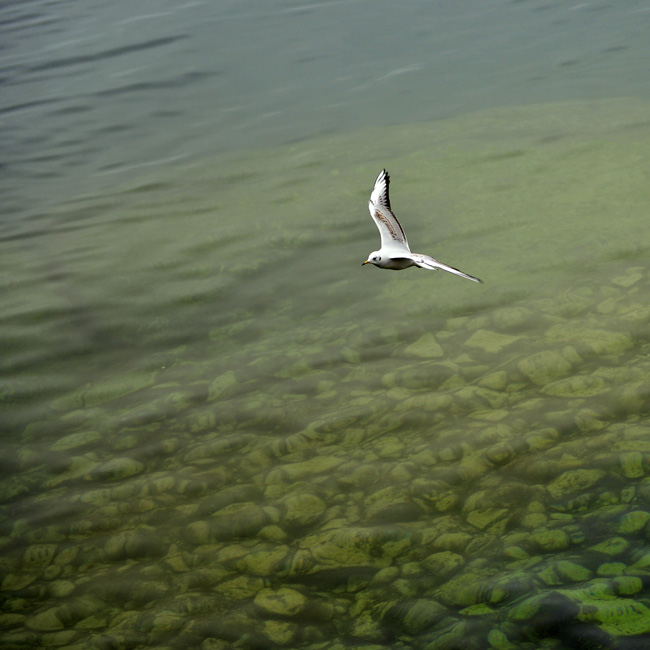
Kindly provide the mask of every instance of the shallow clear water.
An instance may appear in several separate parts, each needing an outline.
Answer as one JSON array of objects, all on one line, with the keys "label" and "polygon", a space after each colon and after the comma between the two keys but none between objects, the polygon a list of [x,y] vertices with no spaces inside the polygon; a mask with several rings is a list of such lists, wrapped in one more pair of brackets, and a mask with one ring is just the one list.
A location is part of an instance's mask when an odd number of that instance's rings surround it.
[{"label": "shallow clear water", "polygon": [[[268,93],[247,79],[219,108],[237,115],[242,139],[208,124],[197,137],[195,115],[209,119],[212,107],[197,88],[217,94],[208,77],[194,78],[164,97],[181,105],[172,130],[152,126],[144,104],[159,104],[153,69],[145,68],[139,99],[105,91],[102,108],[133,124],[133,141],[97,135],[109,122],[101,112],[86,123],[96,155],[74,145],[69,159],[55,140],[81,127],[76,117],[41,115],[44,138],[25,139],[10,149],[6,220],[3,226],[0,414],[2,418],[0,633],[5,647],[190,648],[643,648],[650,633],[648,587],[650,382],[647,244],[649,105],[642,92],[614,92],[638,62],[636,55],[616,71],[594,63],[594,75],[612,98],[561,92],[542,74],[526,103],[518,93],[517,70],[563,58],[578,22],[593,36],[608,19],[623,41],[610,58],[643,49],[622,27],[647,18],[640,3],[618,12],[604,2],[565,8],[539,3],[494,3],[483,13],[450,14],[434,32],[432,51],[458,67],[457,89],[435,110],[417,77],[436,62],[412,56],[427,40],[417,29],[431,6],[417,2],[402,20],[416,32],[407,62],[391,54],[371,65],[362,46],[350,60],[343,112],[323,123],[309,75],[267,60],[300,87],[293,102],[276,101],[289,113],[263,129],[246,118]],[[336,32],[337,15],[388,27],[361,2],[277,5],[277,13],[255,14],[246,3],[225,3],[214,15],[202,5],[154,6],[111,19],[90,3],[75,8],[87,17],[58,15],[64,37],[48,32],[54,4],[9,5],[46,49],[59,38],[63,54],[15,72],[16,85],[63,84],[72,65],[107,86],[99,71],[119,59],[132,71],[150,43],[178,63],[174,44],[187,41],[192,68],[206,62],[244,76],[268,37],[280,41],[292,14],[331,30],[309,45],[317,53],[331,40],[346,44],[347,21]],[[392,202],[414,248],[484,279],[482,286],[449,275],[413,269],[397,274],[359,266],[379,239],[365,207],[373,180],[383,165],[392,173]],[[480,21],[503,16],[541,35],[528,64],[518,35],[503,44],[520,55],[496,90],[486,81],[483,100],[456,111],[477,88],[464,57],[480,44],[471,38],[451,56],[441,44],[462,22],[475,38]],[[229,20],[260,29],[239,65],[200,48],[202,29]],[[122,25],[133,46],[105,42],[84,20]],[[73,24],[80,43],[96,41],[96,58],[66,50]],[[379,82],[393,88],[398,105],[383,109],[376,105]],[[502,50],[484,37],[485,66],[496,71]],[[286,51],[313,61],[304,31]],[[151,27],[167,13],[185,41]],[[320,87],[339,77],[342,68],[322,61]],[[54,157],[40,181],[34,146]],[[23,107],[4,113],[26,126],[36,117]],[[588,61],[591,45],[574,43],[576,61]],[[172,139],[188,147],[183,161]]]}]

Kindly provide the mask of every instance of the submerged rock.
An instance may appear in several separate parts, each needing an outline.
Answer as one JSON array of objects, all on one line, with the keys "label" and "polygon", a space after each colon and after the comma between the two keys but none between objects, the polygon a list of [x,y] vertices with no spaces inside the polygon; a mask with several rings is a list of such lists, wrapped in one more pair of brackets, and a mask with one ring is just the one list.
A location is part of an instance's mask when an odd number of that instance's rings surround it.
[{"label": "submerged rock", "polygon": [[426,333],[416,341],[404,349],[404,353],[408,356],[412,356],[420,358],[436,358],[443,357],[444,353],[443,349],[437,341],[432,333]]},{"label": "submerged rock", "polygon": [[213,543],[219,541],[242,537],[248,537],[256,535],[261,529],[269,523],[268,515],[262,508],[252,503],[236,503],[222,509],[212,517],[208,519],[191,523],[185,530],[186,539],[191,543],[196,545]]},{"label": "submerged rock", "polygon": [[470,347],[477,348],[489,354],[495,354],[507,347],[520,340],[522,337],[498,333],[483,329],[479,329],[467,340],[465,344]]},{"label": "submerged rock", "polygon": [[142,473],[145,468],[144,464],[138,461],[128,457],[117,457],[96,466],[85,476],[90,480],[119,480]]},{"label": "submerged rock", "polygon": [[299,528],[311,525],[320,519],[326,509],[326,505],[324,501],[316,495],[307,493],[289,495],[277,505],[283,513],[283,519],[284,525],[290,528]]},{"label": "submerged rock", "polygon": [[542,552],[551,552],[565,549],[570,545],[571,540],[568,534],[561,529],[547,529],[543,528],[537,530],[530,535],[527,542],[534,548]]},{"label": "submerged rock", "polygon": [[571,371],[571,365],[565,358],[555,351],[549,350],[535,353],[518,362],[518,368],[521,373],[527,377],[530,381],[539,386],[543,386],[551,382],[566,376]]},{"label": "submerged rock", "polygon": [[544,394],[553,396],[577,398],[578,397],[589,397],[607,392],[610,389],[603,379],[597,377],[581,376],[575,376],[569,378],[558,380],[544,386],[541,391]]},{"label": "submerged rock", "polygon": [[156,529],[152,528],[143,528],[139,530],[120,533],[109,538],[105,545],[105,550],[108,557],[113,560],[133,559],[147,557],[158,557],[164,554],[166,550],[166,544]]},{"label": "submerged rock", "polygon": [[255,597],[254,604],[265,614],[290,617],[299,615],[304,609],[307,603],[307,598],[297,590],[286,587],[277,589],[265,588],[260,590]]},{"label": "submerged rock", "polygon": [[643,529],[650,519],[650,513],[640,510],[630,512],[626,513],[622,516],[617,529],[617,532],[621,534],[626,534],[635,533]]},{"label": "submerged rock", "polygon": [[381,617],[384,622],[392,625],[397,625],[405,632],[412,635],[419,634],[433,626],[443,618],[448,611],[446,607],[432,599],[417,599],[412,601],[401,602],[397,604],[389,606],[383,611]]},{"label": "submerged rock", "polygon": [[82,432],[70,434],[61,438],[51,446],[51,451],[65,451],[71,449],[76,449],[93,444],[102,439],[101,433],[97,431],[86,431]]},{"label": "submerged rock", "polygon": [[548,329],[544,337],[551,342],[574,342],[581,347],[585,347],[595,354],[599,355],[616,354],[624,351],[632,346],[633,342],[629,334],[585,327],[580,324],[570,323],[557,324]]},{"label": "submerged rock", "polygon": [[613,537],[591,547],[589,548],[593,551],[606,555],[614,557],[622,554],[627,550],[629,543],[627,540],[621,537]]},{"label": "submerged rock", "polygon": [[635,636],[650,633],[650,609],[641,602],[628,599],[615,598],[603,600],[589,599],[581,601],[581,606],[577,618],[584,622],[597,622],[600,628],[616,636]]},{"label": "submerged rock", "polygon": [[576,469],[565,472],[558,477],[547,486],[547,490],[553,498],[557,499],[565,497],[570,494],[587,489],[597,483],[606,473],[601,470],[596,470]]},{"label": "submerged rock", "polygon": [[58,608],[54,607],[55,608],[49,608],[31,617],[26,620],[26,626],[31,629],[41,631],[61,630],[65,627],[58,615]]},{"label": "submerged rock", "polygon": [[208,401],[211,401],[231,395],[239,383],[234,372],[232,371],[227,371],[214,379],[209,386]]}]

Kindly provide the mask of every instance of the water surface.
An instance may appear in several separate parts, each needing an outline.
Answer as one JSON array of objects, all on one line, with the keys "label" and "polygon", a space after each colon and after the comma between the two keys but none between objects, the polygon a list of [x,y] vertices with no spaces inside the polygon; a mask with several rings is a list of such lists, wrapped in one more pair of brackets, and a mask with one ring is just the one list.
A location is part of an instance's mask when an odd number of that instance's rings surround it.
[{"label": "water surface", "polygon": [[[115,7],[38,3],[6,6],[4,28],[17,38],[5,63],[15,102],[4,114],[9,123],[2,266],[2,421],[0,633],[5,647],[400,648],[642,648],[650,635],[648,588],[648,399],[647,157],[650,146],[649,105],[640,89],[633,26],[646,17],[639,3],[618,11],[605,2],[562,8],[551,3],[488,3],[485,10],[460,13],[442,3],[420,3],[380,18],[363,3],[276,4],[275,11],[253,12],[251,3],[137,5],[141,12],[109,16]],[[386,165],[392,177],[391,200],[414,248],[484,279],[485,285],[415,269],[396,274],[359,266],[379,240],[365,207],[375,174]],[[602,97],[584,91],[595,40],[580,45],[579,34],[597,34],[607,20],[623,46],[598,44],[604,62],[629,57],[616,73],[593,63]],[[299,31],[285,56],[313,72],[299,74],[280,55],[261,58],[294,19],[330,29]],[[404,34],[402,20],[412,30],[405,55],[389,54],[372,37]],[[427,73],[451,85],[435,103],[421,83]],[[479,24],[501,16],[511,20],[478,44]],[[337,78],[347,91],[339,109],[324,102]],[[210,35],[230,54],[211,58],[199,44]],[[344,70],[338,59],[350,46],[354,30],[361,45]],[[472,71],[478,49],[497,83]],[[290,83],[297,83],[294,102],[268,92]],[[212,123],[229,112],[243,137]],[[250,27],[246,46],[224,24]],[[216,69],[222,74],[192,72],[177,86],[179,69]],[[519,39],[535,26],[541,36],[526,48]],[[46,84],[52,89],[51,101],[30,103]],[[276,102],[284,114],[254,121]],[[41,46],[26,51],[20,29]],[[526,72],[530,92],[521,93],[517,75]],[[162,123],[151,122],[153,106],[167,113]],[[437,74],[441,60],[459,73]],[[119,28],[104,37],[97,21]],[[331,61],[321,51],[336,42]]]}]

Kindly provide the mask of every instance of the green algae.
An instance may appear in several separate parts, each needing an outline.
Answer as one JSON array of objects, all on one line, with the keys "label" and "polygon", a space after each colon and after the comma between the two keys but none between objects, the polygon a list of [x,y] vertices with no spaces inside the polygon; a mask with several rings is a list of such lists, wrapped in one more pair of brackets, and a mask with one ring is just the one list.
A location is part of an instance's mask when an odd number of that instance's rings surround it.
[{"label": "green algae", "polygon": [[597,621],[600,627],[611,634],[625,636],[633,636],[650,632],[650,610],[643,603],[632,601],[628,599],[612,599],[605,601],[582,601],[581,606],[581,612],[578,616],[579,620],[586,622]]}]

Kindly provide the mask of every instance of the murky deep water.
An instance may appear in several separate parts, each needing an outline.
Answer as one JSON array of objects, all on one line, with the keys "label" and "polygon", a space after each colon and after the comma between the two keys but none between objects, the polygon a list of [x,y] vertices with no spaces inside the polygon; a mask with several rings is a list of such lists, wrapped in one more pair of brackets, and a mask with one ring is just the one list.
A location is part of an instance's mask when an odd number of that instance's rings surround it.
[{"label": "murky deep water", "polygon": [[[647,13],[644,3],[489,2],[471,9],[441,3],[277,2],[261,11],[255,3],[65,3],[37,1],[2,6],[3,150],[0,500],[0,639],[6,648],[498,648],[645,648],[650,636],[650,390],[647,222],[650,138],[647,68]],[[375,174],[385,165],[392,175],[391,200],[414,248],[486,280],[482,286],[445,274],[413,270],[395,274],[359,266],[379,240],[365,207]]]}]

